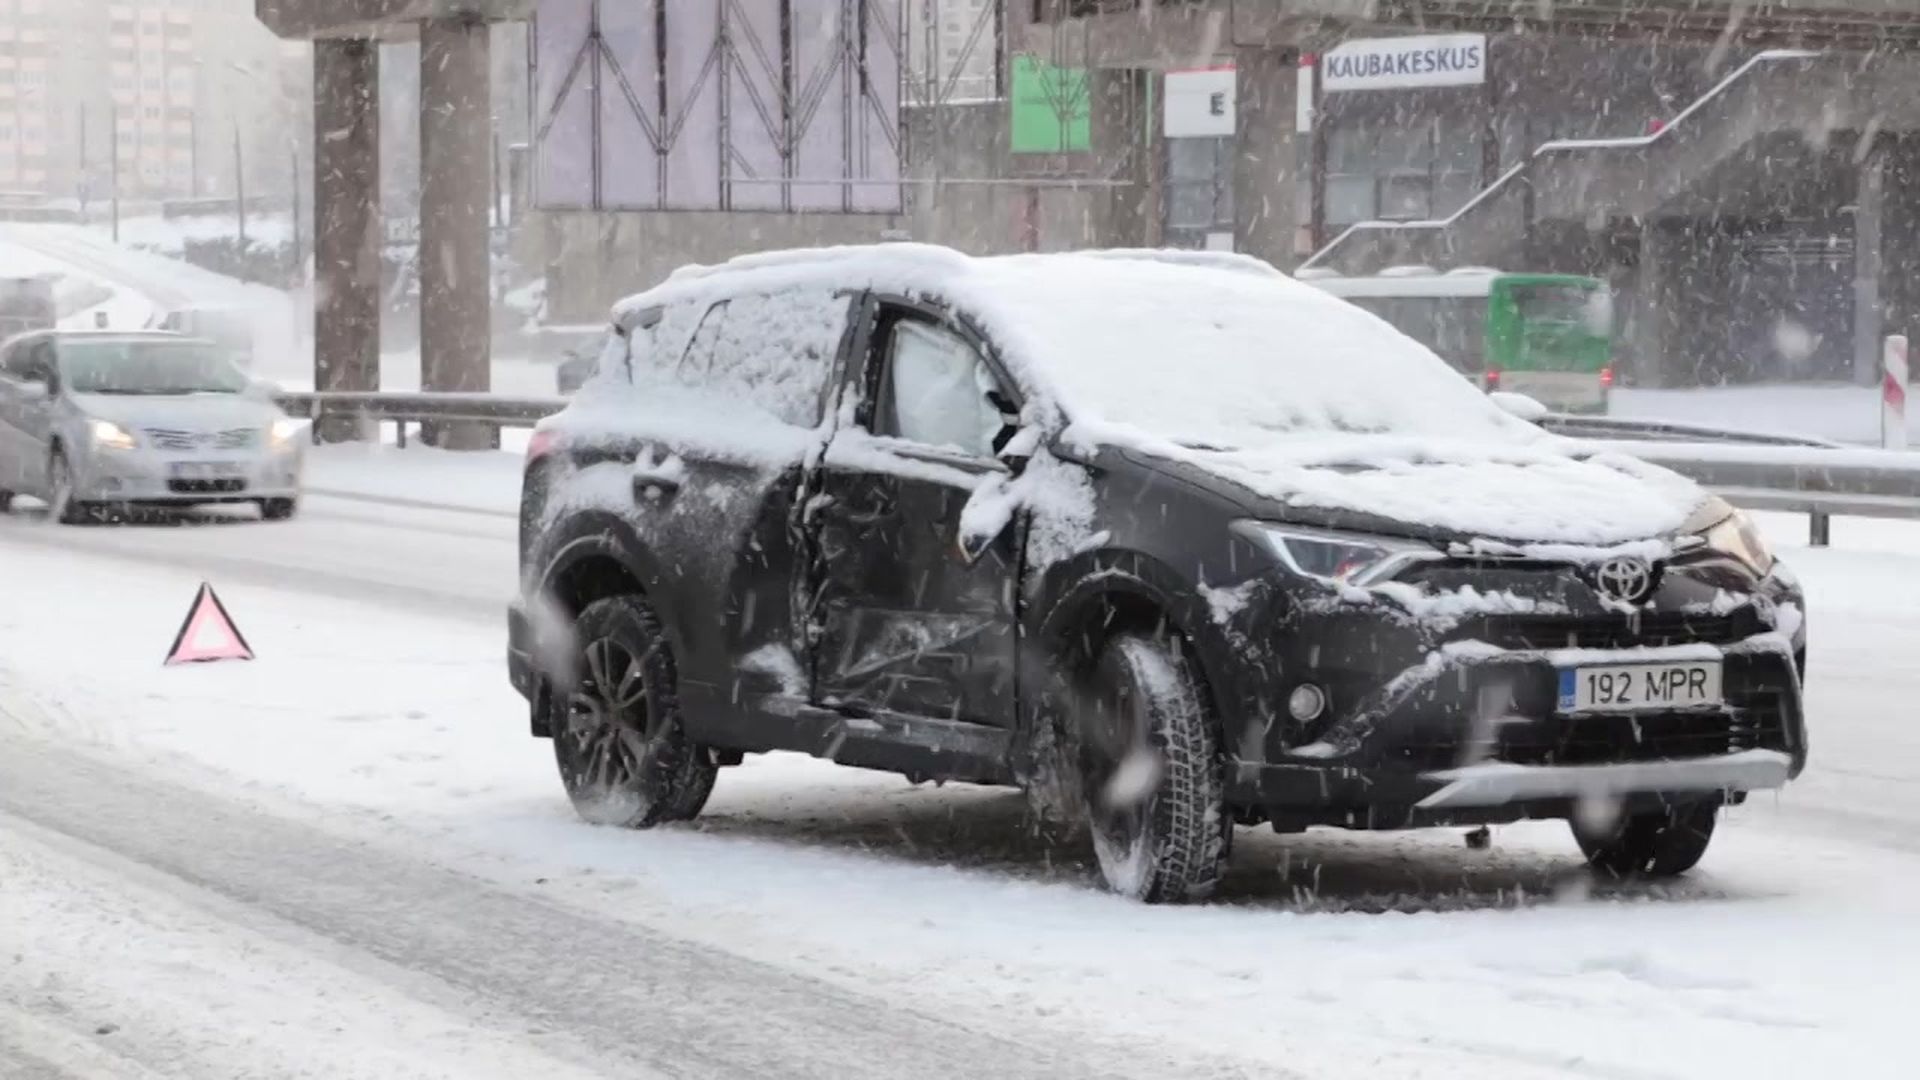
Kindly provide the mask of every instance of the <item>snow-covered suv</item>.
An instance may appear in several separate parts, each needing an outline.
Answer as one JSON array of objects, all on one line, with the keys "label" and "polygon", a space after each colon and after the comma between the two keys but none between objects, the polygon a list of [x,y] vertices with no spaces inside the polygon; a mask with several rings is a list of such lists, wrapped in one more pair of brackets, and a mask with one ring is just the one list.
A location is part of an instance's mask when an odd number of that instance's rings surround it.
[{"label": "snow-covered suv", "polygon": [[1619,874],[1673,874],[1699,860],[1722,805],[1784,783],[1804,765],[1802,596],[1743,516],[1674,473],[1556,438],[1504,412],[1429,352],[1374,317],[1242,257],[1138,251],[972,258],[944,249],[902,244],[760,255],[685,271],[621,305],[597,374],[530,444],[522,516],[523,596],[509,614],[511,673],[579,811],[594,821],[643,826],[698,814],[721,768],[757,751],[791,750],[922,779],[1023,785],[1087,824],[1108,885],[1148,901],[1202,898],[1215,886],[1235,826],[1390,828],[1566,817],[1590,863]]}]

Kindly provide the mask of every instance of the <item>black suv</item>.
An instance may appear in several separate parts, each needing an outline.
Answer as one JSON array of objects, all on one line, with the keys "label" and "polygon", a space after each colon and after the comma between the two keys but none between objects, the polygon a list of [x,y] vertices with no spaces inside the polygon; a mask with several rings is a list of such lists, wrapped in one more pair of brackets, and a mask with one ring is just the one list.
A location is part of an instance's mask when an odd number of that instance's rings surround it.
[{"label": "black suv", "polygon": [[642,827],[697,815],[722,768],[755,751],[798,751],[913,778],[1024,785],[1042,807],[1087,823],[1107,885],[1143,900],[1197,900],[1214,888],[1235,826],[1393,828],[1567,818],[1589,863],[1614,874],[1674,875],[1699,861],[1721,806],[1784,783],[1805,765],[1803,604],[1796,584],[1740,513],[1671,472],[1551,436],[1503,411],[1432,355],[1372,316],[1238,256],[1136,251],[973,259],[942,248],[892,244],[760,255],[683,271],[616,309],[616,347],[568,409],[541,425],[528,451],[521,522],[522,599],[509,611],[510,671],[580,813],[594,821]]}]

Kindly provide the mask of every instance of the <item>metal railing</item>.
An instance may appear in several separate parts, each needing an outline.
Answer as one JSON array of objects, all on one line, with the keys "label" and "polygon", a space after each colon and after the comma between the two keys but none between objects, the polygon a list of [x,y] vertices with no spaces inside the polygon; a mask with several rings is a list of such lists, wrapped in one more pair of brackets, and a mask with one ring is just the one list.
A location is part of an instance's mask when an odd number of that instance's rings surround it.
[{"label": "metal railing", "polygon": [[[1673,422],[1549,414],[1536,421],[1543,429],[1657,464],[1685,475],[1739,507],[1808,514],[1810,544],[1828,545],[1833,515],[1920,519],[1920,454],[1848,447],[1824,440],[1790,435],[1747,432]],[[405,446],[409,424],[464,421],[527,429],[566,406],[564,397],[512,397],[481,393],[383,392],[285,392],[275,397],[288,414],[317,421],[342,416],[364,425],[394,423],[399,444]]]},{"label": "metal railing", "polygon": [[312,420],[315,442],[327,420],[344,419],[365,426],[394,423],[398,446],[407,446],[410,423],[452,422],[490,423],[503,428],[531,428],[541,419],[561,410],[567,404],[564,397],[510,397],[485,393],[379,391],[371,392],[279,392],[274,398],[290,416]]}]

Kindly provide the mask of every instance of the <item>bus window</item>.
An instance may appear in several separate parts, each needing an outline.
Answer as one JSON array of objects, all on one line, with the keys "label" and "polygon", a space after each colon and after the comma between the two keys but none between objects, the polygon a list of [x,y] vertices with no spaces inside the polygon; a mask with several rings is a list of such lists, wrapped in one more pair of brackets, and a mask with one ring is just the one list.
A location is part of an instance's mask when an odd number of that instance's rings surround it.
[{"label": "bus window", "polygon": [[1611,330],[1611,308],[1610,299],[1605,289],[1568,284],[1513,285],[1511,291],[1518,314],[1526,322],[1578,326],[1594,334],[1608,334]]}]

